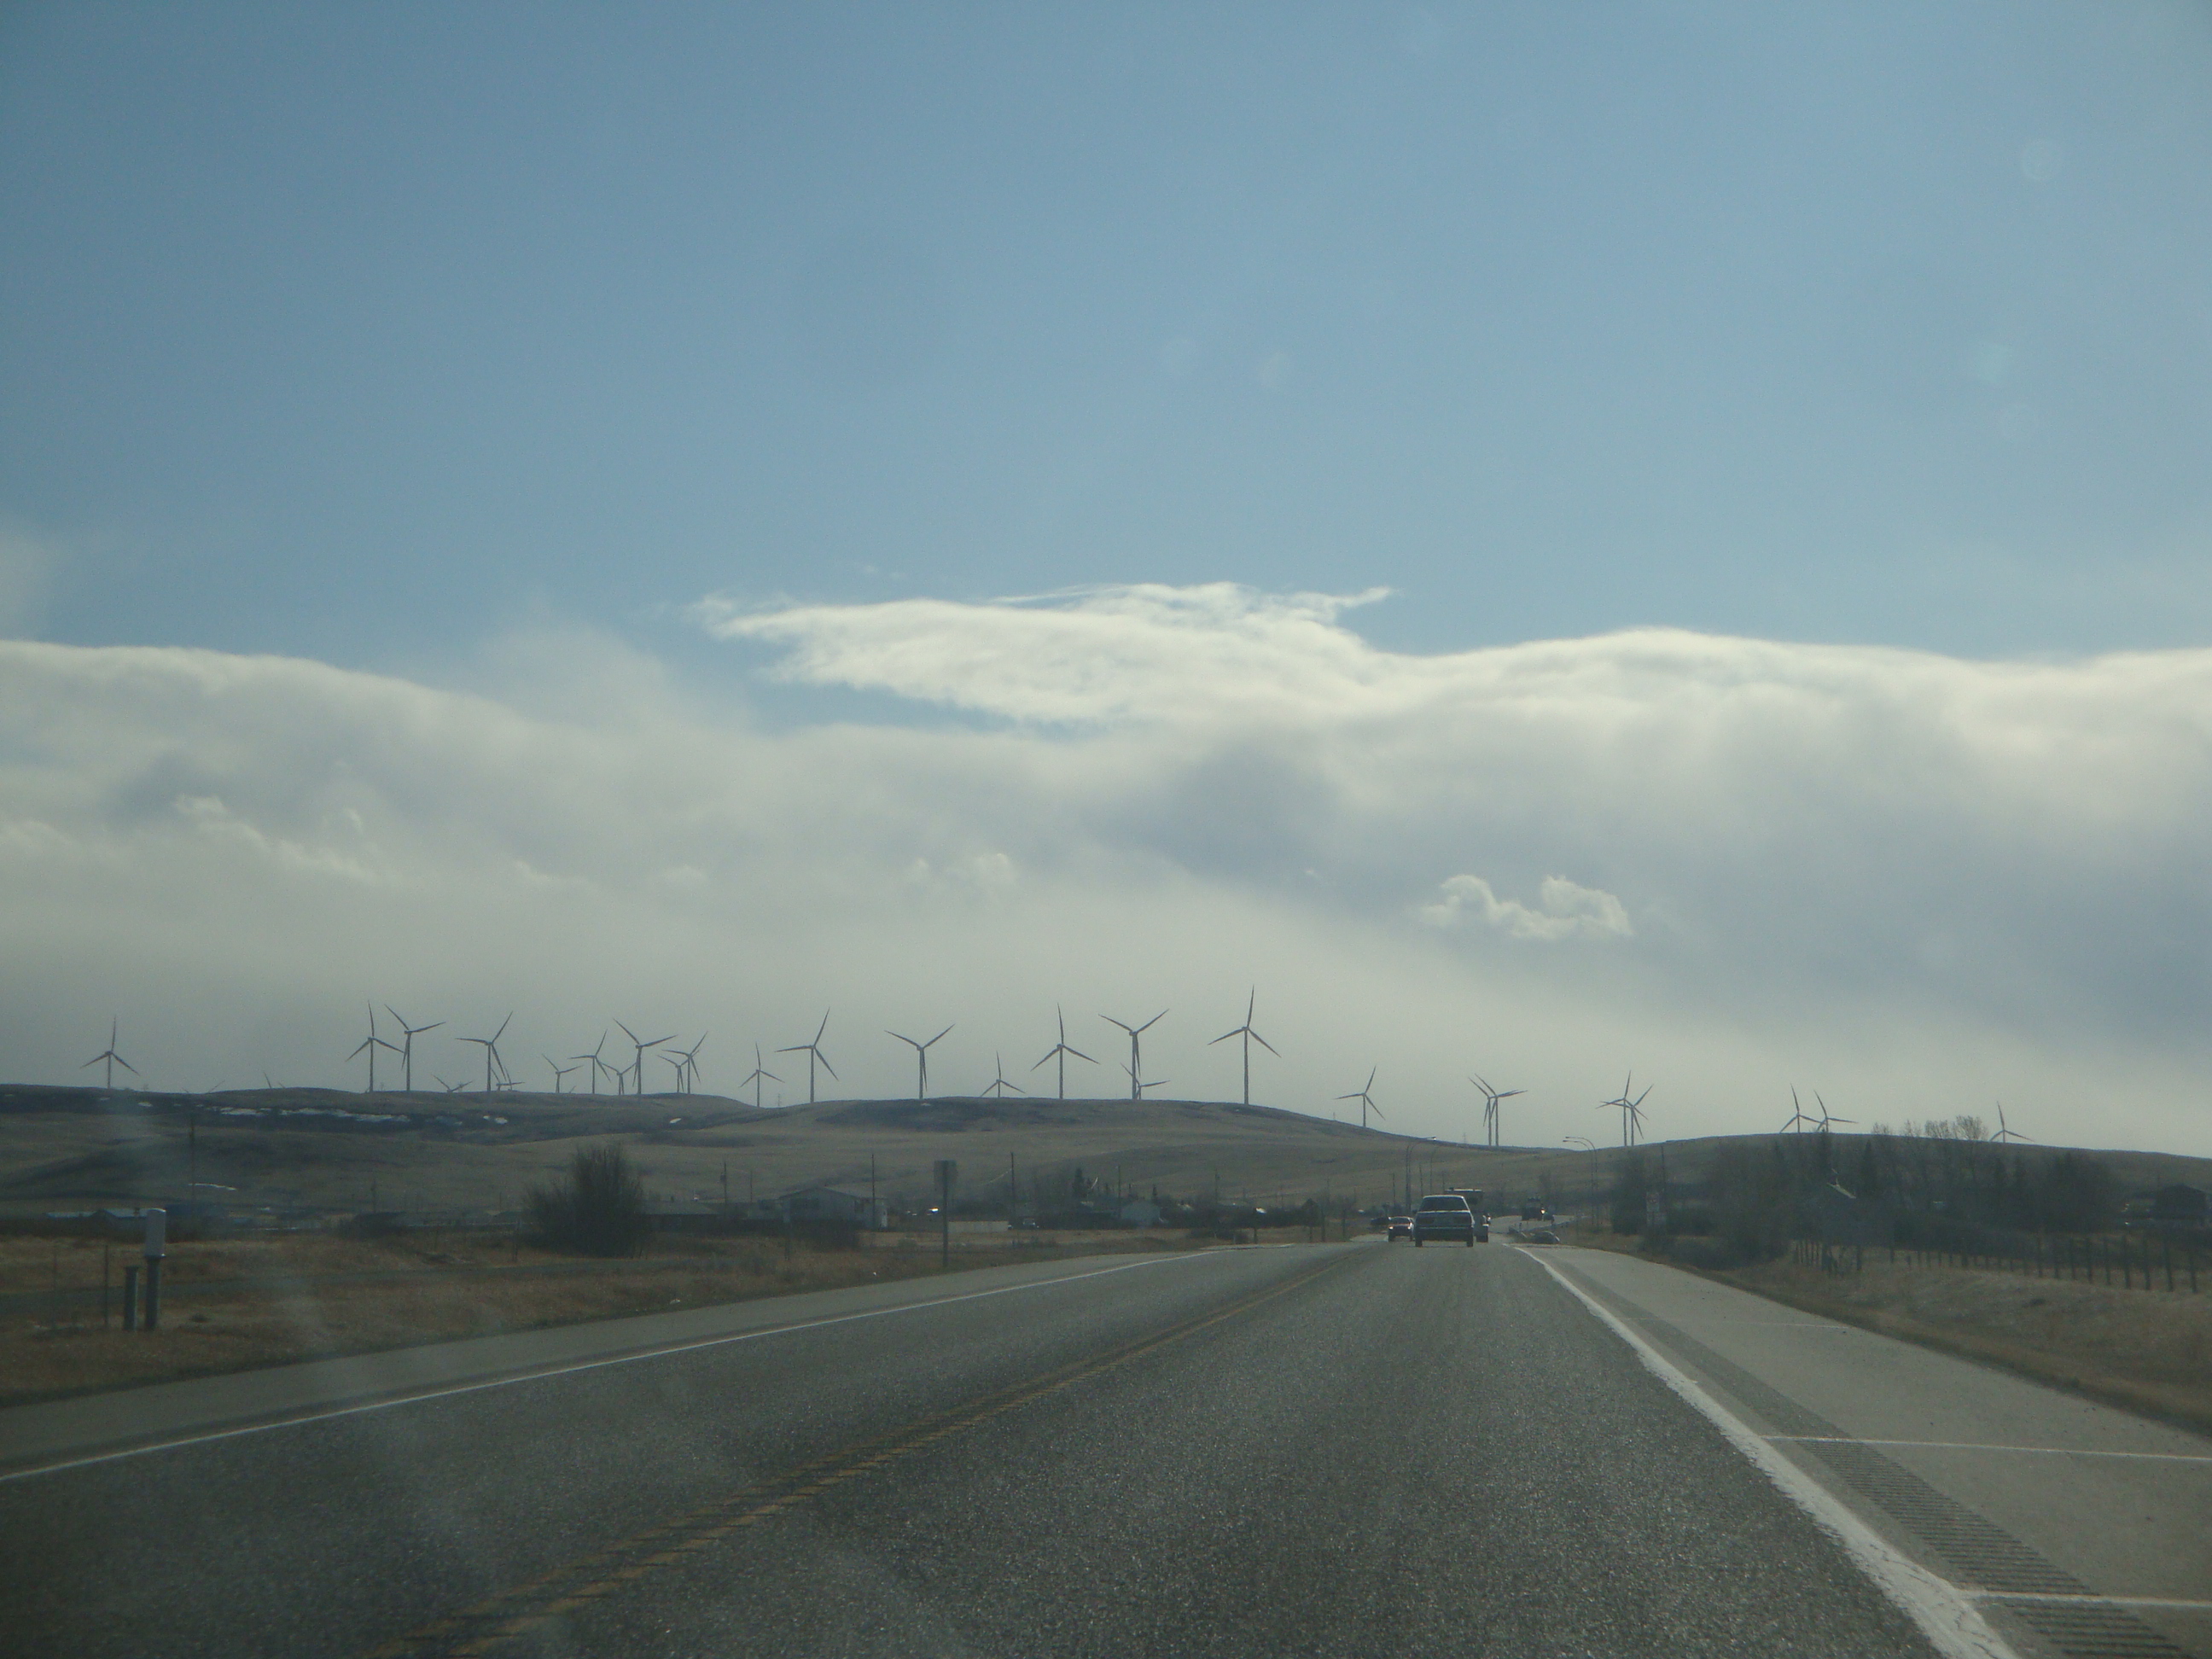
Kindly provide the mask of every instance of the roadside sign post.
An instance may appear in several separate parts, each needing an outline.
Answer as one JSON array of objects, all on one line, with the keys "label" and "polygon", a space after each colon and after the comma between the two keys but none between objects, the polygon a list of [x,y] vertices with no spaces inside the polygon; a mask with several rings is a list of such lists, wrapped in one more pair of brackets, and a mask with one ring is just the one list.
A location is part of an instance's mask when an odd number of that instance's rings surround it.
[{"label": "roadside sign post", "polygon": [[141,1268],[131,1264],[125,1268],[122,1310],[122,1328],[126,1331],[136,1330],[137,1323],[138,1290]]},{"label": "roadside sign post", "polygon": [[155,1207],[144,1212],[144,1239],[143,1249],[146,1274],[146,1287],[143,1328],[149,1332],[158,1328],[161,1264],[166,1256],[166,1210]]},{"label": "roadside sign post", "polygon": [[940,1189],[941,1255],[941,1267],[949,1268],[950,1202],[952,1185],[957,1175],[957,1162],[951,1159],[940,1159],[936,1162],[936,1171]]}]

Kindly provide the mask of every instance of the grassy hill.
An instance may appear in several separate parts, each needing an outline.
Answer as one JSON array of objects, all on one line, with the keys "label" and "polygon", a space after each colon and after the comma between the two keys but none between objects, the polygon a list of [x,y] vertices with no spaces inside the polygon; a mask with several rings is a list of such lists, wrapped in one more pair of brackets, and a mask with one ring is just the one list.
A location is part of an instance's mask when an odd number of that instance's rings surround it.
[{"label": "grassy hill", "polygon": [[[1527,1194],[1575,1207],[1607,1190],[1619,1152],[1462,1146],[1267,1107],[1198,1101],[938,1097],[925,1102],[842,1100],[769,1110],[715,1096],[459,1095],[268,1088],[203,1096],[0,1085],[0,1214],[181,1200],[195,1178],[204,1196],[234,1206],[495,1212],[516,1207],[527,1188],[563,1169],[577,1145],[612,1137],[628,1147],[657,1198],[746,1198],[819,1182],[878,1188],[888,1197],[926,1201],[934,1159],[957,1159],[963,1196],[1004,1204],[1011,1162],[1026,1202],[1040,1181],[1062,1193],[1077,1169],[1130,1193],[1212,1194],[1268,1204],[1328,1195],[1364,1204],[1455,1184],[1484,1188],[1498,1211]],[[2212,1161],[2151,1153],[2103,1152],[2124,1188],[2212,1179]],[[1665,1143],[1672,1177],[1698,1181],[1720,1139]]]}]

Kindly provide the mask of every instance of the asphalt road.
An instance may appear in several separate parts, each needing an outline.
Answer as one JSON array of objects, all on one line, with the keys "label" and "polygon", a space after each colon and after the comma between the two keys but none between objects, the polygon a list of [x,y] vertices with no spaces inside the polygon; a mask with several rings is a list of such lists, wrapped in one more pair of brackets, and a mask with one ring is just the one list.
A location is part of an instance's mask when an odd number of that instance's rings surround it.
[{"label": "asphalt road", "polygon": [[1848,1655],[1928,1653],[1919,1632],[1824,1533],[1533,1260],[1504,1248],[1414,1250],[1358,1245],[1218,1252],[172,1448],[0,1481],[0,1625],[15,1652],[119,1656],[440,1654],[1141,1655]]}]

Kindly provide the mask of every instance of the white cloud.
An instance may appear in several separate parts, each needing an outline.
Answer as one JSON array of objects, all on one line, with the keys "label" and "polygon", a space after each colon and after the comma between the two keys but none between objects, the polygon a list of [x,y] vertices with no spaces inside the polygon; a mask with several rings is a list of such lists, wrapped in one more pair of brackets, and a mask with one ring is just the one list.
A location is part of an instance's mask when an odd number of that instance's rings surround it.
[{"label": "white cloud", "polygon": [[811,1027],[830,1004],[840,1073],[861,1090],[901,1087],[902,1061],[865,1033],[919,1017],[960,1022],[945,1054],[949,1087],[1042,1029],[1054,1001],[1097,1012],[1173,1005],[1158,1053],[1179,1091],[1229,1093],[1229,1064],[1204,1046],[1258,981],[1262,1030],[1294,1035],[1269,1097],[1320,1109],[1382,1059],[1394,1124],[1455,1132],[1468,1065],[1510,1072],[1576,1132],[1626,1065],[1658,1079],[1654,1128],[1673,1133],[1760,1123],[1790,1081],[1820,1080],[1839,1112],[1892,1121],[2022,1103],[2039,1136],[2206,1147],[2207,1132],[2185,1109],[2206,1062],[2207,824],[2212,824],[2212,652],[2012,664],[1651,631],[1419,658],[1376,649],[1345,625],[1352,600],[1215,587],[1104,589],[1042,600],[702,610],[718,635],[771,651],[773,671],[800,682],[878,690],[982,718],[980,726],[828,724],[777,732],[679,696],[660,665],[574,633],[500,643],[448,690],[305,662],[187,651],[0,644],[0,1043],[15,1075],[65,1079],[113,1009],[178,1085],[258,1074],[337,1082],[362,997],[493,1023],[514,1004],[523,1053],[586,1048],[608,1016],[645,1011],[738,1048]]},{"label": "white cloud", "polygon": [[1634,933],[1625,908],[1616,896],[1555,876],[1547,876],[1540,889],[1540,908],[1533,908],[1517,900],[1498,898],[1486,878],[1462,873],[1441,883],[1441,898],[1419,908],[1419,915],[1432,927],[1450,927],[1470,917],[1522,940],[1555,941],[1573,938],[1630,937]]}]

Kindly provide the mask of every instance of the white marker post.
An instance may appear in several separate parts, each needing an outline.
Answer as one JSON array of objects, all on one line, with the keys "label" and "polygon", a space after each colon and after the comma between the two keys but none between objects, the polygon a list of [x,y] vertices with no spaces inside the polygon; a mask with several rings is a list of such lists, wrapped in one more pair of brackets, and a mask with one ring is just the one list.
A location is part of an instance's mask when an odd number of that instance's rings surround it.
[{"label": "white marker post", "polygon": [[144,1239],[143,1251],[146,1271],[145,1304],[143,1328],[149,1332],[158,1328],[161,1264],[166,1256],[166,1209],[151,1207],[143,1212]]},{"label": "white marker post", "polygon": [[940,1159],[936,1162],[936,1170],[940,1188],[941,1251],[941,1266],[949,1268],[950,1197],[957,1167],[956,1161],[950,1159]]}]

